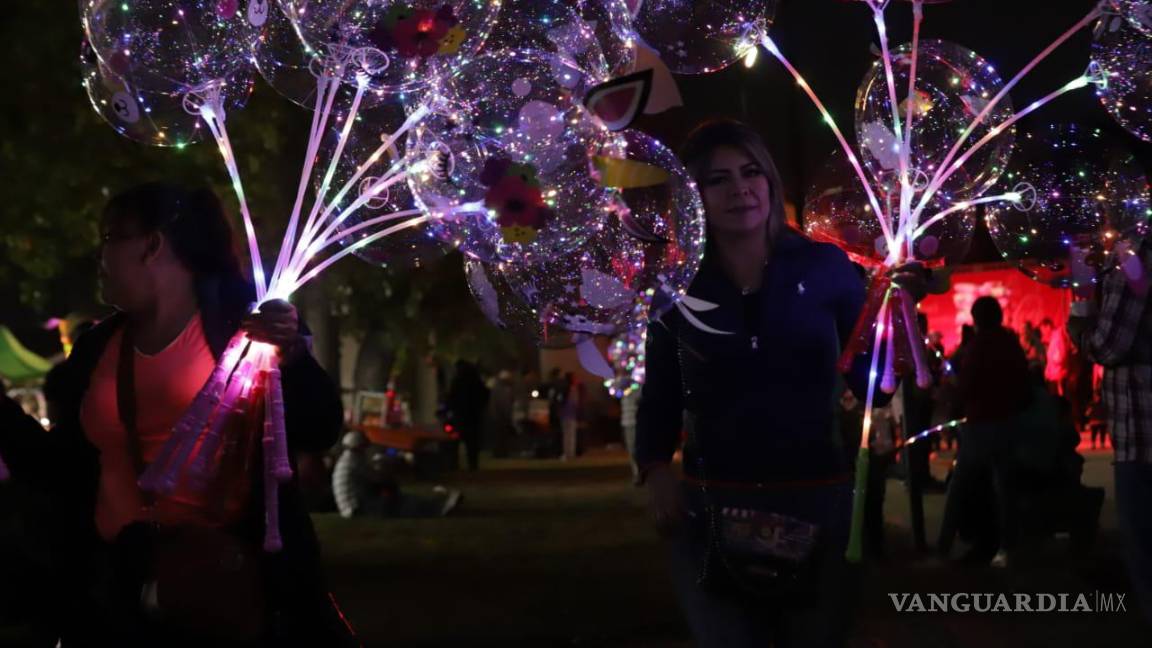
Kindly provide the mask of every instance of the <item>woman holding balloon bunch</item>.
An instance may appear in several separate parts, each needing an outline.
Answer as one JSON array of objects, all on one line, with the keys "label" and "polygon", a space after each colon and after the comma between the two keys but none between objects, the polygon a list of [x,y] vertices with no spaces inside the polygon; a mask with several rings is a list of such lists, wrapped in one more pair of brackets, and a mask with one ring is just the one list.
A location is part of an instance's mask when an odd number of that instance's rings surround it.
[{"label": "woman holding balloon bunch", "polygon": [[[691,322],[675,310],[649,326],[647,372],[638,412],[636,460],[642,471],[655,524],[668,536],[674,583],[693,633],[701,646],[840,646],[846,636],[851,575],[844,561],[853,495],[847,453],[836,427],[835,404],[845,382],[862,399],[868,388],[868,356],[858,356],[847,374],[840,376],[836,362],[865,304],[865,286],[857,269],[837,247],[812,241],[786,223],[781,178],[760,136],[742,123],[723,121],[704,124],[691,134],[681,156],[700,188],[706,214],[707,246],[701,268],[688,292],[691,297],[717,305]],[[898,267],[892,280],[918,298],[923,297],[927,275],[920,266]],[[758,553],[740,540],[766,533],[782,539],[774,555]],[[683,428],[686,433],[683,480],[670,465]]]},{"label": "woman holding balloon bunch", "polygon": [[252,287],[243,280],[227,220],[214,193],[155,182],[135,187],[111,199],[103,213],[100,270],[102,299],[118,311],[80,338],[59,373],[60,416],[48,433],[9,399],[0,397],[0,450],[15,479],[47,493],[53,503],[50,547],[56,567],[46,576],[53,600],[44,602],[46,623],[60,635],[63,646],[90,645],[262,645],[290,635],[308,645],[345,645],[352,641],[322,583],[316,536],[295,487],[279,490],[283,549],[275,554],[261,551],[265,514],[261,486],[259,414],[232,416],[226,424],[241,429],[219,454],[212,479],[196,488],[185,478],[170,495],[143,491],[136,483],[146,464],[156,460],[173,427],[215,367],[220,354],[238,329],[277,348],[283,377],[287,433],[291,452],[320,452],[333,445],[342,426],[342,407],[333,383],[309,353],[295,309],[286,302],[269,302],[251,316]]}]

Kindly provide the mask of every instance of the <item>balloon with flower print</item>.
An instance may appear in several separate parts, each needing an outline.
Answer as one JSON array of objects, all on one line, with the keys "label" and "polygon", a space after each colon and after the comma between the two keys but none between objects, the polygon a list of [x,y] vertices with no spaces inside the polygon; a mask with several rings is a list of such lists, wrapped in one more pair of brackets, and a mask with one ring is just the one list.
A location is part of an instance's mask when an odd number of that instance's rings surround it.
[{"label": "balloon with flower print", "polygon": [[330,0],[280,0],[284,12],[293,23],[301,39],[309,48],[345,62],[344,76],[351,85],[363,80],[374,93],[407,94],[423,91],[436,75],[448,74],[468,60],[483,44],[495,23],[500,7],[500,0],[348,0],[337,2]]},{"label": "balloon with flower print", "polygon": [[557,53],[504,50],[480,55],[455,74],[441,81],[429,101],[431,113],[414,131],[408,146],[414,165],[408,181],[420,205],[429,212],[432,231],[467,254],[483,261],[506,261],[527,264],[564,254],[580,246],[590,234],[590,228],[609,212],[611,194],[594,178],[591,156],[609,134],[598,126],[579,104],[578,97],[564,82],[571,68]]}]

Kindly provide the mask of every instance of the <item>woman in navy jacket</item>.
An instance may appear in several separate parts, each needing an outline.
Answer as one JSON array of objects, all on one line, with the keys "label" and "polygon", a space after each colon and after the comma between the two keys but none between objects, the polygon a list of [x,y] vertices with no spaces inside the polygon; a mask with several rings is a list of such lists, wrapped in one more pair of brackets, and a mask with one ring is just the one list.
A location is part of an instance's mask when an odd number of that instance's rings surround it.
[{"label": "woman in navy jacket", "polygon": [[[867,391],[868,358],[859,356],[848,374],[841,376],[835,365],[865,302],[865,286],[857,269],[839,248],[810,240],[786,224],[780,175],[758,134],[735,121],[701,125],[690,137],[681,157],[698,184],[705,205],[708,242],[701,268],[687,293],[718,306],[695,315],[705,326],[728,334],[704,331],[674,310],[649,326],[646,381],[639,404],[635,458],[648,488],[651,512],[658,527],[670,537],[673,575],[682,605],[700,646],[840,645],[845,633],[847,575],[842,566],[851,508],[850,454],[837,431],[837,403],[846,383],[860,396]],[[823,547],[817,559],[823,594],[808,604],[785,600],[768,603],[738,591],[716,592],[704,586],[705,553],[691,531],[707,514],[710,494],[701,486],[740,492],[750,508],[796,518],[818,526]],[[685,430],[683,482],[670,465]],[[895,278],[915,291],[913,274],[906,270]]]}]

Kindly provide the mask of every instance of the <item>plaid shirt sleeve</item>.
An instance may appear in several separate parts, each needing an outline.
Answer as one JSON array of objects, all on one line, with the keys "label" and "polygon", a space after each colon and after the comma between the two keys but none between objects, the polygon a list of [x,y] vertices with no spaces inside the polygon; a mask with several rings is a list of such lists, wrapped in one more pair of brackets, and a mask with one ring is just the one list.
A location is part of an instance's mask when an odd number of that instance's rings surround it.
[{"label": "plaid shirt sleeve", "polygon": [[[1130,355],[1139,336],[1148,306],[1149,296],[1146,288],[1138,291],[1121,270],[1113,270],[1107,274],[1102,285],[1100,311],[1095,317],[1072,317],[1069,321],[1069,334],[1082,351],[1086,352],[1092,361],[1105,367],[1113,367],[1131,361]],[[1152,247],[1143,246],[1141,253],[1143,265],[1146,270],[1152,269]]]},{"label": "plaid shirt sleeve", "polygon": [[1105,367],[1101,393],[1102,405],[1107,414],[1117,462],[1139,462],[1152,464],[1152,310],[1149,306],[1148,275],[1152,275],[1152,247],[1146,244],[1140,253],[1146,277],[1142,281],[1131,283],[1123,271],[1113,271],[1107,275],[1103,284],[1100,311],[1095,317],[1070,317],[1068,324],[1069,334],[1082,350],[1095,362]]}]

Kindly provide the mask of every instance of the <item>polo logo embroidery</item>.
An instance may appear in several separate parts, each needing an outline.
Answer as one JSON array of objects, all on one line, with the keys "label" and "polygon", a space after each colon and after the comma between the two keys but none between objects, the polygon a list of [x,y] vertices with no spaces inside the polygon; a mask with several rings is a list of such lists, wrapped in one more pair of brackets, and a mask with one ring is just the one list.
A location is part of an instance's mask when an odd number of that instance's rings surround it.
[{"label": "polo logo embroidery", "polygon": [[806,291],[806,289],[803,281],[797,283],[797,294],[800,295],[804,295]]}]

